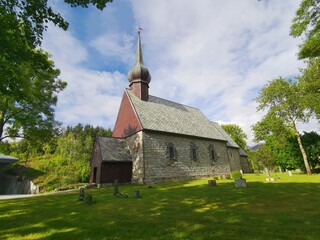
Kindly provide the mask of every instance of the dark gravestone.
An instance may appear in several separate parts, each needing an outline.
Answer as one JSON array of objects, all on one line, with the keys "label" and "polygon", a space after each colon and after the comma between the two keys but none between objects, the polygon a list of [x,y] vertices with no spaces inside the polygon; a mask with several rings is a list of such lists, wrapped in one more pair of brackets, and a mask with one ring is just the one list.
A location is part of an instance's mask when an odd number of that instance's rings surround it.
[{"label": "dark gravestone", "polygon": [[80,187],[80,197],[79,195],[80,200],[85,200],[85,188],[84,187]]},{"label": "dark gravestone", "polygon": [[140,198],[139,191],[140,190],[134,190],[134,198]]},{"label": "dark gravestone", "polygon": [[208,180],[208,185],[211,186],[217,186],[216,181],[217,180]]}]

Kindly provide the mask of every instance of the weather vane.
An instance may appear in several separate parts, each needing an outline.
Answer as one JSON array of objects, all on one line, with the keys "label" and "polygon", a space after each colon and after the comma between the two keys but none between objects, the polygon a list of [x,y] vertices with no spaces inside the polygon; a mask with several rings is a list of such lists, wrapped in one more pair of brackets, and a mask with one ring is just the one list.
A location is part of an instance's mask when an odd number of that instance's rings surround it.
[{"label": "weather vane", "polygon": [[138,28],[138,32],[139,34],[142,30],[143,32],[143,30],[140,24],[139,24],[137,28]]}]

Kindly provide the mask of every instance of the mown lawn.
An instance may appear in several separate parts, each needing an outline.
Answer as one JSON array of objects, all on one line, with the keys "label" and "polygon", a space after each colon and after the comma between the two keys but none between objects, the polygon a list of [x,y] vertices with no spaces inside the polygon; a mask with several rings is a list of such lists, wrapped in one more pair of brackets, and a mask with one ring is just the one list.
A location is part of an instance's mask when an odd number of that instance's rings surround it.
[{"label": "mown lawn", "polygon": [[[167,239],[274,239],[320,239],[320,175],[294,175],[290,177],[285,173],[277,175],[281,178],[276,182],[265,183],[265,175],[245,175],[249,188],[239,189],[234,187],[234,183],[230,180],[217,180],[218,187],[209,187],[206,180],[184,181],[156,184],[151,186],[124,185],[119,187],[120,192],[127,192],[131,198],[125,199],[113,197],[113,188],[95,189],[88,190],[93,196],[93,204],[89,205],[78,200],[79,192],[56,195],[44,195],[31,198],[8,200],[0,200],[0,239]],[[133,193],[137,188],[140,192],[141,198],[137,199],[133,198]]]}]

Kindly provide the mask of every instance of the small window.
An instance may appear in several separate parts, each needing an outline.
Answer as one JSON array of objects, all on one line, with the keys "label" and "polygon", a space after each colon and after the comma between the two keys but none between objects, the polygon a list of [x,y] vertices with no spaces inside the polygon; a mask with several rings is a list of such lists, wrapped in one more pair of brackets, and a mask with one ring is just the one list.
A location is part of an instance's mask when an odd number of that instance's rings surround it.
[{"label": "small window", "polygon": [[196,161],[198,161],[198,157],[197,146],[193,143],[191,143],[190,146],[190,154],[191,160]]},{"label": "small window", "polygon": [[192,150],[192,156],[193,160],[197,160],[197,157],[196,150],[194,147]]},{"label": "small window", "polygon": [[211,161],[217,161],[217,155],[213,144],[210,144],[208,147],[209,156]]},{"label": "small window", "polygon": [[174,147],[173,146],[169,146],[169,157],[170,159],[174,159],[175,158],[174,153]]},{"label": "small window", "polygon": [[214,150],[212,150],[210,151],[211,159],[211,160],[215,160],[215,154]]},{"label": "small window", "polygon": [[173,143],[169,142],[168,144],[167,142],[167,158],[172,161],[177,161],[177,153]]}]

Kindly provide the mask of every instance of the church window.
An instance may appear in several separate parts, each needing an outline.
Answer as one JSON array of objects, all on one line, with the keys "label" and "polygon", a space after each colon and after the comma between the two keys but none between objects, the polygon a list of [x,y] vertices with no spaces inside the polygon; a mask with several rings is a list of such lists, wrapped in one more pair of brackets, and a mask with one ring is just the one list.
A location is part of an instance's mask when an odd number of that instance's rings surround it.
[{"label": "church window", "polygon": [[190,146],[191,147],[190,150],[191,160],[196,161],[198,161],[198,155],[197,146],[193,143],[191,143]]},{"label": "church window", "polygon": [[208,147],[209,156],[211,161],[217,161],[217,155],[213,144],[210,144]]},{"label": "church window", "polygon": [[169,157],[170,159],[174,159],[174,147],[173,146],[169,146]]},{"label": "church window", "polygon": [[214,150],[212,150],[210,151],[211,159],[211,160],[215,160],[215,154]]},{"label": "church window", "polygon": [[173,143],[169,142],[168,144],[167,142],[167,156],[169,160],[173,161],[177,161],[177,155],[176,148],[175,148]]}]

